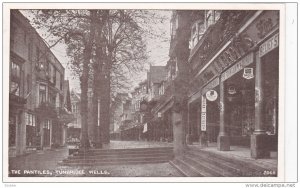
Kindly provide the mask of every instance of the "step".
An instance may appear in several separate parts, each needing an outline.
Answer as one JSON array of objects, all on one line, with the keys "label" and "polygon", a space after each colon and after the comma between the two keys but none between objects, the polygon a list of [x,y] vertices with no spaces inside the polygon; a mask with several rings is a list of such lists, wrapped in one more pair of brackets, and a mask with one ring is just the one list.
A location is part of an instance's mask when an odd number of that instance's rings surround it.
[{"label": "step", "polygon": [[83,157],[90,159],[99,159],[114,158],[118,158],[123,157],[121,158],[129,157],[136,158],[134,157],[139,157],[156,156],[166,156],[173,157],[174,155],[173,153],[167,152],[159,152],[155,153],[149,153],[151,154],[143,153],[132,153],[118,154],[120,153],[112,154],[105,154],[89,155],[83,156],[85,155],[79,155],[69,156],[68,159],[76,159],[85,158]]},{"label": "step", "polygon": [[139,154],[151,154],[155,153],[166,154],[173,153],[173,151],[167,151],[169,150],[163,151],[164,150],[158,151],[140,151],[132,150],[134,151],[128,150],[124,151],[118,151],[102,152],[96,151],[98,152],[79,153],[74,153],[73,156],[99,156],[116,155],[122,155]]},{"label": "step", "polygon": [[169,162],[173,167],[174,167],[182,174],[187,177],[198,177],[203,175],[200,174],[195,170],[188,165],[180,159],[176,159]]},{"label": "step", "polygon": [[173,147],[154,147],[150,148],[135,148],[119,149],[90,149],[86,151],[80,150],[79,149],[79,153],[94,153],[101,152],[99,153],[108,152],[114,152],[131,151],[173,151]]},{"label": "step", "polygon": [[135,161],[142,160],[146,160],[144,161],[150,160],[148,161],[155,159],[170,160],[174,158],[171,156],[157,156],[153,157],[151,156],[149,157],[144,157],[128,158],[130,157],[124,158],[116,158],[100,159],[91,159],[85,158],[77,159],[64,159],[63,162],[72,163],[81,162],[81,161],[93,163],[94,162],[107,162],[118,161],[126,163],[128,161],[132,161],[137,160]]},{"label": "step", "polygon": [[121,161],[113,162],[102,162],[88,163],[84,162],[74,163],[68,163],[62,162],[58,163],[59,165],[64,166],[98,166],[115,165],[124,165],[141,164],[148,164],[161,163],[165,163],[170,161],[168,160],[154,160],[148,161],[140,160],[138,161],[128,161],[125,163]]},{"label": "step", "polygon": [[213,152],[202,150],[200,151],[202,151],[209,154],[210,156],[215,157],[219,159],[222,159],[226,161],[235,163],[236,164],[240,165],[244,167],[247,167],[248,169],[252,169],[253,171],[262,172],[265,170],[274,170],[278,171],[275,169],[270,169],[265,168],[258,164],[254,164],[255,160],[251,160],[244,157],[232,156],[224,156]]},{"label": "step", "polygon": [[233,174],[217,166],[212,163],[207,162],[203,160],[200,161],[196,158],[190,157],[192,156],[185,155],[184,158],[184,160],[188,162],[190,165],[199,170],[200,170],[204,171],[208,173],[213,177],[229,177],[233,176]]},{"label": "step", "polygon": [[254,164],[254,161],[247,159],[243,157],[232,156],[232,157],[222,155],[209,151],[198,149],[189,149],[186,153],[191,153],[197,155],[198,155],[198,157],[203,159],[207,161],[207,162],[214,163],[221,165],[223,168],[227,168],[229,171],[234,172],[234,168],[238,176],[248,177],[261,176],[262,176],[262,173],[266,170],[271,171],[269,170],[273,170],[278,171],[275,169],[271,169],[265,168],[261,166],[258,164]]},{"label": "step", "polygon": [[225,170],[230,173],[230,176],[235,176],[237,177],[245,175],[246,172],[248,172],[248,169],[245,169],[245,172],[243,172],[243,168],[240,168],[242,167],[236,164],[232,163],[231,163],[222,159],[217,159],[205,153],[201,153],[197,151],[193,151],[189,150],[187,153],[188,155],[192,155],[198,161],[204,161],[207,163],[214,164],[223,170]]}]

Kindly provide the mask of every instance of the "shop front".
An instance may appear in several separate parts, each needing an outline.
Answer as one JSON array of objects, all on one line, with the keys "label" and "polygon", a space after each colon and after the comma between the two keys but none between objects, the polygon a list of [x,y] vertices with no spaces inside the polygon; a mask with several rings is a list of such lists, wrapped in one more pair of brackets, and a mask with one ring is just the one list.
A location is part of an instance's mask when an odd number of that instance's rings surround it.
[{"label": "shop front", "polygon": [[194,118],[189,118],[189,125],[194,122],[199,128],[200,141],[203,147],[210,142],[217,142],[218,149],[222,151],[226,151],[230,150],[230,146],[237,146],[250,147],[252,158],[260,158],[269,157],[271,151],[277,151],[278,129],[278,99],[279,71],[279,11],[258,11],[250,21],[246,22],[244,26],[228,44],[222,48],[224,50],[217,52],[213,59],[208,62],[206,67],[199,76],[203,86],[199,91],[190,97],[189,102],[189,107],[200,103],[197,113],[200,121]]}]

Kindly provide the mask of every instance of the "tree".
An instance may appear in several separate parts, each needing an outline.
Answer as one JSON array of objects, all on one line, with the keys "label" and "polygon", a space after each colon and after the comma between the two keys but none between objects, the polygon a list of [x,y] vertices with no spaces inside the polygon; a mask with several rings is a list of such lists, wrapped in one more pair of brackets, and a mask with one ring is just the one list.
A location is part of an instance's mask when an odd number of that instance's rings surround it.
[{"label": "tree", "polygon": [[[67,46],[67,53],[71,60],[72,68],[76,76],[80,76],[81,91],[82,131],[82,135],[85,140],[81,145],[86,145],[87,139],[86,130],[88,122],[87,109],[88,100],[87,91],[89,86],[92,86],[93,91],[92,104],[92,118],[93,130],[97,130],[98,120],[98,99],[100,99],[100,119],[102,139],[105,143],[109,142],[110,104],[112,92],[116,92],[127,87],[131,84],[128,78],[144,69],[147,62],[147,52],[145,39],[151,37],[158,37],[153,28],[154,24],[162,21],[166,17],[157,16],[154,11],[140,10],[33,10],[35,16],[34,21],[36,27],[46,29],[49,34],[45,38],[52,43],[48,46],[52,47],[60,42],[64,42]],[[94,134],[94,141],[98,139]]]}]

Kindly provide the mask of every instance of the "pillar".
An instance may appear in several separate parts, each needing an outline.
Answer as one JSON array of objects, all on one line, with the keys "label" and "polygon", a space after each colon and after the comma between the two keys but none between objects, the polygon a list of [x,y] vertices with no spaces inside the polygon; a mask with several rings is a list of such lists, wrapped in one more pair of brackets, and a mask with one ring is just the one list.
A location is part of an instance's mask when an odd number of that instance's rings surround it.
[{"label": "pillar", "polygon": [[264,96],[262,83],[263,79],[262,69],[261,64],[261,60],[257,53],[256,58],[256,65],[255,86],[255,128],[253,133],[251,136],[251,157],[256,159],[259,158],[265,158],[270,157],[270,153],[268,150],[266,141],[267,135],[263,125],[263,112]]},{"label": "pillar", "polygon": [[220,88],[220,128],[218,138],[217,140],[218,150],[223,151],[229,151],[230,149],[230,141],[229,137],[226,132],[225,127],[225,108],[226,110],[225,101],[225,94],[224,83],[221,79],[221,75],[219,78]]},{"label": "pillar", "polygon": [[16,116],[17,117],[16,120],[16,155],[20,155],[24,154],[24,152],[26,148],[26,133],[25,116],[25,112],[22,110],[20,110]]},{"label": "pillar", "polygon": [[192,144],[191,133],[191,126],[190,117],[191,119],[190,114],[190,104],[188,104],[187,109],[187,125],[186,142],[189,146],[190,145]]},{"label": "pillar", "polygon": [[40,124],[40,132],[41,138],[40,136],[41,140],[40,144],[41,142],[41,145],[40,146],[42,150],[44,146],[44,128],[45,120],[42,120]]},{"label": "pillar", "polygon": [[172,111],[172,117],[171,115],[172,120],[173,130],[173,136],[174,152],[175,156],[180,156],[183,154],[184,146],[184,130],[183,132],[184,127],[183,126],[182,115],[180,112]]},{"label": "pillar", "polygon": [[53,128],[52,123],[53,125],[53,120],[49,120],[49,122],[50,126],[49,124],[50,131],[49,135],[51,136],[49,136],[50,138],[49,137],[50,149],[52,147],[53,137]]}]

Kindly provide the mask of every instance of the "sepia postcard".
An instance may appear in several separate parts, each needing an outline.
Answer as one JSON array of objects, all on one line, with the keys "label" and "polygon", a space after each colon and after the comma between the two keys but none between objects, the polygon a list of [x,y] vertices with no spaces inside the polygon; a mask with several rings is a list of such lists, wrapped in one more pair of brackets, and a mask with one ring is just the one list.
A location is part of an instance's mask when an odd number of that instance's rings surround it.
[{"label": "sepia postcard", "polygon": [[285,122],[284,83],[285,73],[285,5],[278,3],[95,3],[3,3],[3,10],[3,182],[224,182],[283,182],[285,177]]}]

